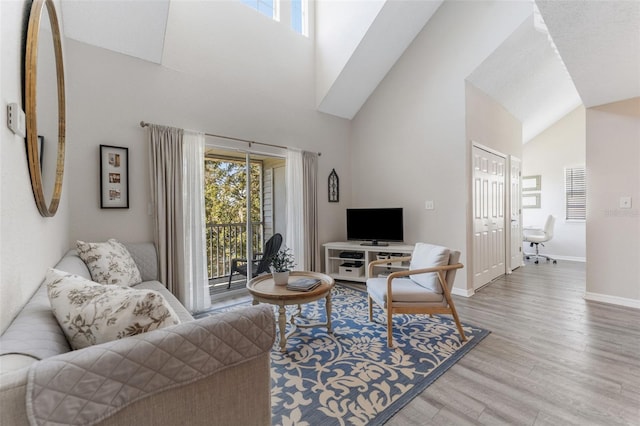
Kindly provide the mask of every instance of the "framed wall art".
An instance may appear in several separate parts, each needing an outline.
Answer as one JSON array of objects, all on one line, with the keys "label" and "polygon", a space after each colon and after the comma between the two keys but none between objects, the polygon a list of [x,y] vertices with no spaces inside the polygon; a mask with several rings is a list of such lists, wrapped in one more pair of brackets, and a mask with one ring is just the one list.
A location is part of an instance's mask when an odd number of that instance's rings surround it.
[{"label": "framed wall art", "polygon": [[129,208],[129,189],[128,148],[105,145],[100,145],[100,166],[101,208]]},{"label": "framed wall art", "polygon": [[328,178],[328,202],[339,202],[339,179],[335,169],[333,169]]},{"label": "framed wall art", "polygon": [[533,193],[531,194],[523,194],[522,197],[522,208],[539,208],[541,207],[541,203],[540,194],[538,193]]},{"label": "framed wall art", "polygon": [[541,175],[532,175],[530,176],[522,176],[522,191],[541,191]]}]

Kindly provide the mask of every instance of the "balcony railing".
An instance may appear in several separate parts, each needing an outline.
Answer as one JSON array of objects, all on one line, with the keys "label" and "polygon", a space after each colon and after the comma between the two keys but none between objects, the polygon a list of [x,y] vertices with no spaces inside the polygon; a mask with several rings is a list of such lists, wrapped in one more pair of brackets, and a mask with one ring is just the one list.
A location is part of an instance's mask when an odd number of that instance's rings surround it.
[{"label": "balcony railing", "polygon": [[[209,280],[223,277],[229,275],[231,270],[231,261],[235,258],[246,258],[246,253],[247,231],[246,223],[233,223],[229,224],[208,224],[206,236]],[[252,225],[252,249],[254,254],[262,251],[264,243],[264,222],[254,222]]]}]

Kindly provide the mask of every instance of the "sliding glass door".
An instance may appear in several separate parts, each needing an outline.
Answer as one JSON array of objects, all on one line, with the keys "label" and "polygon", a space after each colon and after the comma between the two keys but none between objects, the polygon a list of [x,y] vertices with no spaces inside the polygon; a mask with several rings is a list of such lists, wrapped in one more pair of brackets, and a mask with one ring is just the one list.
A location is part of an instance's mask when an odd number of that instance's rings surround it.
[{"label": "sliding glass door", "polygon": [[285,162],[284,158],[261,154],[208,146],[205,155],[205,196],[208,269],[212,297],[226,293],[230,290],[244,289],[247,279],[251,279],[251,268],[247,268],[248,278],[243,275],[234,274],[229,281],[233,259],[253,259],[262,252],[265,241],[277,232],[284,233],[284,178]]}]

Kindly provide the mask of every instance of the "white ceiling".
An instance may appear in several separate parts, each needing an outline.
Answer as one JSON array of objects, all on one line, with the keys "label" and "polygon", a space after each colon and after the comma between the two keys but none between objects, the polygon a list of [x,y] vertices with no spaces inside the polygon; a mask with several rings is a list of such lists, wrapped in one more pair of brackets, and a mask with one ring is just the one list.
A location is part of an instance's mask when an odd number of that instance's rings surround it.
[{"label": "white ceiling", "polygon": [[86,43],[160,64],[162,59],[163,48],[170,1],[166,0],[62,0],[61,5],[61,12],[65,36]]},{"label": "white ceiling", "polygon": [[[523,139],[527,141],[581,103],[588,107],[640,96],[640,1],[535,0],[560,55],[560,59],[545,34],[534,29],[533,18],[523,23],[494,53],[468,77],[471,82],[499,102],[523,123]],[[167,21],[171,12],[170,0],[92,0],[63,0],[62,17],[66,37],[157,63],[162,63]],[[413,16],[411,27],[407,28],[407,12],[416,16],[415,7],[400,7],[402,2],[397,4],[384,15],[379,28],[372,27],[345,66],[344,74],[337,80],[339,90],[321,106],[323,112],[349,118],[353,117],[438,6],[440,1],[421,9],[419,19]],[[375,77],[364,83],[360,69]],[[373,62],[371,50],[382,59]]]},{"label": "white ceiling", "polygon": [[345,65],[340,74],[327,93],[320,102],[318,109],[323,112],[349,119],[354,117],[368,98],[409,45],[440,6],[444,0],[432,0],[428,1],[387,1],[381,9],[365,35]]},{"label": "white ceiling", "polygon": [[522,123],[523,142],[527,142],[582,103],[570,76],[549,39],[547,33],[534,28],[534,17],[532,13],[507,40],[469,76],[468,80],[499,103]]},{"label": "white ceiling", "polygon": [[551,35],[582,99],[585,106],[590,107],[640,96],[640,0],[616,1],[535,0]]}]

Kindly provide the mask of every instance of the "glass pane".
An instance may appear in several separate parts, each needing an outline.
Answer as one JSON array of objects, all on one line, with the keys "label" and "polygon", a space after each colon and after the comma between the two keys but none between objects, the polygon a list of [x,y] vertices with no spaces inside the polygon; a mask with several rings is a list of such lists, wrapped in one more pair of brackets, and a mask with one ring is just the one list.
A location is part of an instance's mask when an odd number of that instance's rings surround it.
[{"label": "glass pane", "polygon": [[302,0],[291,0],[291,28],[298,33],[302,34]]},{"label": "glass pane", "polygon": [[261,203],[261,163],[251,163],[251,195],[252,199],[251,212],[247,214],[246,166],[244,160],[225,158],[205,158],[205,211],[207,227],[208,245],[210,249],[209,278],[225,276],[229,273],[231,259],[247,257],[247,220],[249,216],[252,226],[252,248],[254,253],[260,252],[262,244]]},{"label": "glass pane", "polygon": [[[207,223],[206,237],[210,294],[214,297],[245,287],[247,277],[237,270],[231,274],[234,259],[260,258],[259,254],[263,252],[265,242],[276,232],[284,234],[281,224],[286,223],[284,181],[281,177],[285,169],[285,162],[283,158],[260,154],[250,154],[251,191],[246,191],[247,163],[246,153],[223,147],[207,146],[204,160],[205,168],[205,211]],[[247,212],[247,194],[251,194],[251,208]],[[237,266],[245,265],[245,261],[236,261]]]},{"label": "glass pane", "polygon": [[268,17],[273,18],[273,1],[271,0],[258,0],[258,11]]},{"label": "glass pane", "polygon": [[242,3],[252,8],[257,10],[257,0],[240,0]]}]

